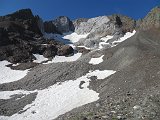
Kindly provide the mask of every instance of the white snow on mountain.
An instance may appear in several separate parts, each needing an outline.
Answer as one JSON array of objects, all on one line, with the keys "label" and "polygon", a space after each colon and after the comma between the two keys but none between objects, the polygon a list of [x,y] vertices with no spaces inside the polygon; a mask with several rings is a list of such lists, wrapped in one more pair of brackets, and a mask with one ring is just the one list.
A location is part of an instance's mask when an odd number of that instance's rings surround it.
[{"label": "white snow on mountain", "polygon": [[43,64],[47,64],[52,63],[67,62],[72,62],[77,60],[81,57],[82,53],[77,53],[72,56],[64,57],[66,56],[56,56],[51,60],[53,61],[47,61],[49,62]]},{"label": "white snow on mountain", "polygon": [[66,35],[62,38],[70,40],[72,43],[78,42],[80,39],[85,38],[89,35],[89,33],[87,34],[79,35],[76,33],[73,33]]},{"label": "white snow on mountain", "polygon": [[19,80],[26,76],[29,70],[23,70],[25,71],[21,70],[13,70],[9,67],[6,67],[6,65],[12,64],[10,62],[6,61],[0,61],[0,69],[1,67],[0,72],[0,84],[12,82]]},{"label": "white snow on mountain", "polygon": [[91,58],[91,61],[90,59],[89,64],[91,64],[96,65],[101,63],[102,61],[103,63],[103,59],[104,55],[100,56],[102,57],[95,58]]},{"label": "white snow on mountain", "polygon": [[135,30],[132,32],[128,32],[122,37],[116,41],[113,42],[113,45],[115,43],[119,43],[124,41],[133,36],[134,34],[135,36],[136,31]]},{"label": "white snow on mountain", "polygon": [[102,37],[100,40],[104,42],[108,42],[108,40],[113,38],[113,36],[107,35],[106,37]]},{"label": "white snow on mountain", "polygon": [[[61,83],[59,83],[48,88],[49,89],[39,90],[40,91],[36,90],[32,92],[38,92],[37,96],[34,102],[31,102],[33,103],[28,105],[22,110],[26,110],[26,111],[20,114],[15,114],[10,117],[0,116],[0,119],[5,120],[51,120],[77,107],[96,101],[99,99],[99,94],[92,90],[88,88],[90,80],[89,77],[93,76],[97,76],[97,79],[104,79],[109,76],[115,73],[115,71],[111,70],[106,70],[102,71],[96,70],[95,71],[91,71],[84,76],[81,77],[75,80],[71,80]],[[7,94],[11,95],[12,94],[16,94],[12,91],[4,91],[3,94]],[[8,98],[8,96],[5,96],[5,98]],[[20,91],[15,91],[19,93]],[[23,92],[26,93],[27,92],[21,91],[23,93]],[[83,84],[80,83],[83,81]]]}]

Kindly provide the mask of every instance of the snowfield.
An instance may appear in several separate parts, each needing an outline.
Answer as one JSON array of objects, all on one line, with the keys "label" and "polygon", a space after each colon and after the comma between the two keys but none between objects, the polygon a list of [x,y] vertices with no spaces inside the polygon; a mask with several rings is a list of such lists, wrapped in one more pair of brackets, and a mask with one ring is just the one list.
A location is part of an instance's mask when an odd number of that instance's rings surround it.
[{"label": "snowfield", "polygon": [[134,35],[135,35],[136,31],[135,30],[132,32],[128,32],[122,37],[117,41],[114,41],[113,44],[115,43],[119,43],[122,42],[131,37]]},{"label": "snowfield", "polygon": [[12,63],[8,62],[9,61],[0,61],[0,69],[1,67],[0,72],[0,84],[12,82],[19,80],[26,76],[29,70],[23,70],[25,71],[19,70],[13,70],[10,68],[5,66]]},{"label": "snowfield", "polygon": [[91,64],[96,65],[101,63],[102,61],[103,63],[103,59],[104,55],[100,56],[102,57],[96,58],[91,58],[91,61],[90,59],[89,64]]},{"label": "snowfield", "polygon": [[50,33],[45,33],[44,36],[46,39],[54,39],[58,41],[62,41],[60,42],[67,44],[72,44],[79,41],[80,39],[85,38],[89,35],[89,33],[81,35],[78,34],[74,32],[70,32],[68,33],[63,33],[63,35]]},{"label": "snowfield", "polygon": [[[37,96],[34,102],[31,102],[33,103],[28,105],[22,110],[26,110],[26,111],[20,114],[15,114],[10,117],[2,116],[0,116],[0,119],[3,120],[51,120],[75,108],[98,100],[99,98],[98,96],[99,94],[92,90],[91,90],[88,88],[91,76],[97,76],[97,79],[104,79],[109,76],[115,73],[115,71],[111,70],[106,70],[102,71],[96,70],[95,71],[91,71],[84,76],[81,77],[75,80],[71,80],[61,83],[59,83],[50,87],[48,89],[40,90],[36,90],[31,92],[38,92]],[[7,95],[3,97],[6,99],[7,98],[10,98],[10,95],[20,93],[28,94],[28,91],[5,91],[1,94],[5,94]]]},{"label": "snowfield", "polygon": [[73,43],[75,43],[79,41],[80,39],[85,38],[89,35],[89,33],[81,35],[79,35],[76,33],[73,33],[66,35],[62,38],[65,39],[67,39],[71,41]]},{"label": "snowfield", "polygon": [[34,54],[34,55],[36,58],[37,59],[32,62],[39,63],[45,62],[43,64],[57,63],[62,62],[72,62],[77,60],[81,57],[82,53],[77,53],[72,56],[67,57],[63,56],[56,56],[51,60],[53,61],[44,62],[48,60],[49,59],[42,56],[44,55]]},{"label": "snowfield", "polygon": [[77,60],[81,57],[82,53],[77,53],[72,56],[67,57],[63,56],[56,56],[51,60],[53,61],[47,61],[49,62],[43,64],[47,64],[53,63],[66,62],[72,62]]}]

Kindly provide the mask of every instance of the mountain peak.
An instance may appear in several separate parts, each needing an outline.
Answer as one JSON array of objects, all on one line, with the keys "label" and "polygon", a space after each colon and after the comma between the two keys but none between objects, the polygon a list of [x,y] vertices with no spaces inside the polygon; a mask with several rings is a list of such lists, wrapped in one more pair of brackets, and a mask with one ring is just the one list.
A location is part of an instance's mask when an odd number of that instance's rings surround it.
[{"label": "mountain peak", "polygon": [[23,9],[19,10],[11,14],[7,15],[8,17],[12,17],[12,19],[24,19],[22,20],[28,19],[32,19],[34,16],[31,10],[32,9]]},{"label": "mountain peak", "polygon": [[143,20],[139,20],[139,24],[138,22],[140,28],[144,30],[147,30],[151,28],[160,28],[160,6],[156,6],[158,7],[153,8],[146,16]]}]

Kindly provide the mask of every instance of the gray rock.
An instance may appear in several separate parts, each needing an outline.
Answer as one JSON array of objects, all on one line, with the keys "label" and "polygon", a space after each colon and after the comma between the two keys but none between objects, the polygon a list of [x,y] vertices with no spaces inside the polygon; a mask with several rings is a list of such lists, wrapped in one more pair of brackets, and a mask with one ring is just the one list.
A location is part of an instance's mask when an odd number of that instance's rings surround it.
[{"label": "gray rock", "polygon": [[61,16],[52,21],[52,23],[56,26],[57,30],[58,31],[62,33],[71,32],[69,31],[74,31],[74,27],[72,22],[69,18],[64,16]]},{"label": "gray rock", "polygon": [[143,30],[153,29],[156,28],[160,28],[160,7],[156,7],[152,9],[147,15],[144,19],[140,20],[137,21],[137,28],[139,28]]}]

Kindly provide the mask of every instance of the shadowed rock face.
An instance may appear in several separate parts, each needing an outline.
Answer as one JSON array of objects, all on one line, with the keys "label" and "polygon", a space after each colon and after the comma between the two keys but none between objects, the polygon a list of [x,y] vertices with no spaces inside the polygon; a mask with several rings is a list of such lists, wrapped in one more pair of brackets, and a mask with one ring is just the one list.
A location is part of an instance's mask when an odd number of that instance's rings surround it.
[{"label": "shadowed rock face", "polygon": [[[0,17],[0,60],[7,60],[12,63],[25,62],[30,62],[36,58],[32,55],[35,54],[41,54],[49,58],[49,57],[53,57],[58,54],[57,53],[58,49],[60,49],[63,44],[59,42],[54,41],[53,43],[52,40],[46,40],[45,37],[44,39],[42,34],[44,31],[44,27],[42,19],[38,16],[33,16],[33,15],[30,9],[23,9],[8,15]],[[44,45],[42,44],[47,44],[49,45]],[[66,55],[68,53],[67,51]]]},{"label": "shadowed rock face", "polygon": [[44,31],[47,33],[53,33],[62,34],[57,30],[56,26],[51,22],[53,21],[48,21],[44,22]]}]

